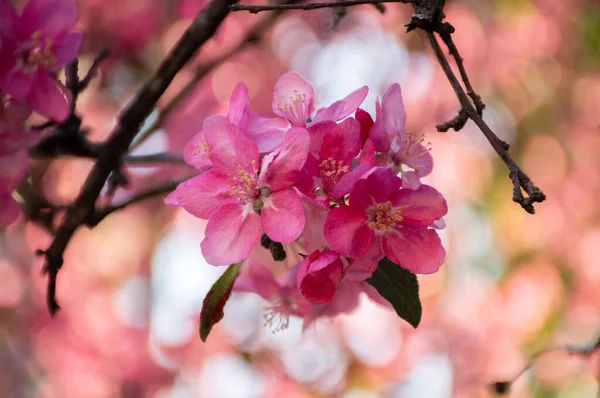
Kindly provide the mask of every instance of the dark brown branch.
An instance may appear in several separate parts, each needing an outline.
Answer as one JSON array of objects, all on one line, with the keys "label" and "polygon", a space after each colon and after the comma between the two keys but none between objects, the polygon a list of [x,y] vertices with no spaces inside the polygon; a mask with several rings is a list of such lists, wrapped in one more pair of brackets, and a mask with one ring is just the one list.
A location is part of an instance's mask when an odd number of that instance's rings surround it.
[{"label": "dark brown branch", "polygon": [[511,379],[502,381],[498,381],[491,384],[491,387],[494,392],[498,394],[504,394],[508,393],[513,383],[517,381],[522,375],[530,369],[538,358],[546,354],[553,352],[565,352],[571,355],[579,355],[587,358],[596,353],[600,350],[600,334],[591,344],[581,347],[577,347],[568,345],[545,349],[532,356],[527,364]]},{"label": "dark brown branch", "polygon": [[474,91],[464,65],[464,61],[457,48],[450,34],[454,32],[454,28],[450,24],[446,23],[444,25],[452,29],[442,29],[439,33],[441,38],[448,48],[456,63],[468,96],[471,98],[479,115],[482,116],[485,105],[480,96]]},{"label": "dark brown branch", "polygon": [[[428,39],[439,63],[456,94],[462,107],[461,113],[466,113],[470,119],[472,119],[482,132],[492,147],[509,168],[509,175],[513,183],[513,200],[521,205],[528,213],[535,214],[533,203],[545,201],[545,194],[537,187],[533,184],[529,178],[514,161],[507,151],[505,142],[498,137],[485,122],[471,103],[467,95],[461,86],[450,66],[433,33],[426,32]],[[526,198],[523,194],[523,190],[528,195]]]},{"label": "dark brown branch", "polygon": [[143,165],[157,163],[180,164],[185,164],[182,154],[164,153],[154,153],[156,154],[140,155],[133,155],[127,154],[122,157],[122,162],[127,165]]},{"label": "dark brown branch", "polygon": [[[223,63],[246,48],[259,42],[260,38],[264,31],[271,27],[283,12],[283,10],[270,14],[255,25],[248,31],[243,39],[233,48],[221,56],[210,62],[199,66],[191,80],[186,85],[183,89],[178,92],[176,96],[169,101],[165,106],[160,109],[158,116],[150,126],[142,132],[132,145],[130,151],[138,147],[154,133],[164,122],[169,113],[185,98],[190,94],[199,82],[211,72],[214,68]],[[286,3],[294,3],[295,0]]]},{"label": "dark brown branch", "polygon": [[208,4],[187,29],[154,75],[140,90],[135,97],[122,113],[115,128],[101,151],[96,162],[73,205],[67,209],[65,217],[58,229],[50,246],[44,253],[46,261],[43,271],[48,277],[47,305],[51,315],[60,309],[55,296],[57,275],[63,264],[63,253],[76,229],[87,222],[95,209],[95,203],[109,175],[118,168],[121,156],[127,151],[140,127],[177,73],[191,58],[196,52],[216,31],[229,12],[229,6],[238,0],[214,0]]},{"label": "dark brown branch", "polygon": [[264,11],[298,10],[311,10],[325,8],[347,7],[368,4],[395,3],[402,3],[406,4],[415,2],[412,0],[346,0],[340,1],[318,3],[296,4],[284,4],[264,5],[252,6],[254,5],[235,4],[230,7],[231,11],[247,11],[254,14]]},{"label": "dark brown branch", "polygon": [[94,215],[87,221],[90,226],[95,226],[111,213],[121,210],[130,205],[147,199],[172,192],[179,184],[194,176],[189,176],[176,180],[167,182],[154,186],[146,191],[137,194],[128,199],[117,204],[105,207],[96,211]]}]

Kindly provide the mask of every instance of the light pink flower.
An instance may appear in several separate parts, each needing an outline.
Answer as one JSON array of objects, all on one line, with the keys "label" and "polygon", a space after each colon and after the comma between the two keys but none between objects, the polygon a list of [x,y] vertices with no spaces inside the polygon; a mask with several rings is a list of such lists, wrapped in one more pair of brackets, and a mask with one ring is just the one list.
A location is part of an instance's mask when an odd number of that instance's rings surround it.
[{"label": "light pink flower", "polygon": [[241,271],[234,285],[234,292],[244,292],[257,294],[266,300],[270,302],[264,315],[265,325],[276,331],[282,330],[288,328],[290,316],[296,316],[303,317],[312,312],[313,305],[306,301],[301,295],[297,287],[296,278],[298,267],[292,267],[285,275],[284,280],[279,280],[265,267],[260,262],[248,258],[241,268]]},{"label": "light pink flower", "polygon": [[0,29],[0,37],[2,44],[0,51],[0,86],[15,99],[25,101],[37,112],[56,121],[62,121],[69,115],[71,94],[55,77],[55,73],[75,58],[83,38],[83,33],[72,30],[78,17],[74,0],[29,0],[20,16],[5,2],[0,3],[0,20],[4,26],[10,26],[10,29]]},{"label": "light pink flower", "polygon": [[248,89],[244,83],[238,82],[231,95],[229,112],[227,117],[231,122],[235,124],[252,137],[261,153],[265,153],[273,150],[280,145],[283,140],[285,133],[290,127],[287,120],[279,117],[271,118],[254,113],[250,107]]},{"label": "light pink flower", "polygon": [[[419,187],[421,178],[430,174],[433,167],[433,160],[427,145],[424,145],[424,137],[418,137],[405,131],[406,113],[399,84],[394,84],[385,90],[381,102],[376,101],[376,120],[370,131],[369,138],[373,142],[375,151],[380,152],[375,158],[375,165],[392,167],[401,175],[404,187],[415,189]],[[413,170],[405,170],[404,165]]]},{"label": "light pink flower", "polygon": [[325,237],[331,248],[344,256],[354,259],[358,263],[351,265],[359,275],[361,266],[365,271],[365,275],[375,269],[374,263],[385,255],[393,262],[414,273],[424,274],[435,273],[443,263],[445,256],[445,251],[435,230],[430,228],[434,222],[446,214],[447,210],[446,202],[442,195],[431,187],[422,184],[417,190],[401,189],[401,181],[392,169],[380,168],[355,184],[350,194],[349,204],[334,208],[328,213],[324,227]]},{"label": "light pink flower", "polygon": [[288,72],[280,77],[274,88],[274,96],[272,104],[273,112],[278,115],[287,119],[293,126],[304,127],[310,124],[328,120],[339,121],[354,113],[357,108],[362,103],[368,92],[368,87],[364,86],[353,92],[341,100],[335,102],[330,106],[317,110],[316,115],[312,117],[314,110],[314,89],[312,85],[295,72]]},{"label": "light pink flower", "polygon": [[300,291],[304,298],[310,302],[318,304],[326,303],[331,301],[342,278],[343,272],[347,265],[347,261],[334,251],[323,251],[315,250],[303,260],[300,264],[297,275],[297,283]]},{"label": "light pink flower", "polygon": [[167,204],[183,206],[186,210],[197,217],[209,220],[205,232],[205,238],[201,244],[203,254],[208,262],[215,265],[225,265],[241,261],[247,257],[264,231],[274,241],[286,243],[296,240],[304,229],[305,219],[301,201],[296,191],[291,188],[298,178],[307,155],[310,140],[306,130],[299,128],[290,128],[278,149],[265,156],[260,164],[258,148],[252,139],[237,126],[222,116],[211,116],[204,121],[203,129],[212,169],[179,185],[165,200]]}]

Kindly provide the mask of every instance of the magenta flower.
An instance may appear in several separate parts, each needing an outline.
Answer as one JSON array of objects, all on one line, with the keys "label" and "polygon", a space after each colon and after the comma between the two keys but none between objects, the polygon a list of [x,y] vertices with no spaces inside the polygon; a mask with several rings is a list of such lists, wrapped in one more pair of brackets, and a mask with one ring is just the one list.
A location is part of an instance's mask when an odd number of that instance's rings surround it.
[{"label": "magenta flower", "polygon": [[[433,160],[427,145],[424,145],[424,137],[418,137],[405,131],[406,113],[403,102],[400,86],[396,83],[385,90],[381,103],[376,101],[376,120],[370,131],[369,138],[373,141],[375,150],[380,153],[375,160],[375,165],[392,167],[401,175],[404,187],[415,189],[420,186],[420,178],[430,174],[433,167]],[[413,170],[405,170],[404,165]]]},{"label": "magenta flower", "polygon": [[327,121],[316,123],[308,128],[311,138],[310,153],[303,169],[301,177],[297,184],[298,189],[310,197],[323,200],[328,205],[329,198],[338,199],[349,193],[352,186],[362,175],[370,169],[370,165],[353,170],[353,161],[361,150],[360,125],[358,121],[352,118],[348,118],[338,124],[332,121]]},{"label": "magenta flower", "polygon": [[315,250],[302,261],[298,269],[297,278],[297,284],[301,293],[305,299],[312,303],[321,304],[326,303],[331,301],[342,278],[343,272],[347,265],[347,261],[334,251],[323,251]]},{"label": "magenta flower", "polygon": [[259,241],[263,231],[274,241],[288,243],[297,239],[304,229],[305,219],[301,201],[297,193],[292,187],[298,178],[307,156],[310,138],[307,131],[301,128],[290,128],[278,149],[265,156],[260,164],[258,148],[254,141],[237,126],[222,116],[213,116],[206,119],[203,126],[204,136],[212,169],[179,185],[165,200],[166,204],[180,205],[197,217],[209,220],[205,232],[205,238],[201,244],[203,254],[208,262],[215,265],[225,265],[238,262],[248,257],[252,249]]},{"label": "magenta flower", "polygon": [[17,100],[23,100],[37,112],[55,121],[62,121],[69,115],[71,94],[53,75],[75,58],[83,38],[83,33],[72,30],[78,17],[74,0],[30,0],[26,5],[21,15],[17,15],[14,9],[5,2],[0,3],[0,39],[2,43],[0,50],[0,87]]},{"label": "magenta flower", "polygon": [[289,120],[293,126],[301,127],[305,127],[310,124],[328,120],[339,121],[354,113],[358,107],[362,103],[368,92],[368,87],[364,86],[353,92],[341,100],[335,102],[330,106],[317,110],[316,115],[312,119],[312,114],[314,111],[314,89],[310,83],[305,80],[298,74],[294,72],[288,72],[280,77],[274,88],[274,96],[272,104],[272,108],[274,113]]},{"label": "magenta flower", "polygon": [[355,184],[350,194],[349,204],[332,209],[327,216],[324,227],[325,237],[331,248],[344,256],[354,259],[357,263],[350,266],[355,272],[360,273],[360,267],[372,272],[376,267],[376,263],[385,255],[393,262],[414,273],[425,274],[435,273],[443,263],[445,256],[445,251],[435,230],[428,228],[447,213],[447,204],[442,195],[433,188],[422,184],[417,190],[407,189],[400,189],[402,183],[393,170],[388,168],[380,168]]}]

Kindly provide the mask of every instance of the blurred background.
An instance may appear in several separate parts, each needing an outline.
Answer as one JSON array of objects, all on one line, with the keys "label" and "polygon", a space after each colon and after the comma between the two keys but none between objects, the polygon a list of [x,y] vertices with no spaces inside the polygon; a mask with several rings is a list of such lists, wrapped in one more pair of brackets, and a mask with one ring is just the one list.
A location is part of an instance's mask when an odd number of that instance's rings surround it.
[{"label": "blurred background", "polygon": [[[44,303],[46,280],[41,274],[42,260],[33,253],[47,247],[59,217],[49,224],[22,216],[0,234],[0,397],[172,397],[346,397],[492,397],[491,383],[513,378],[537,351],[566,344],[581,348],[596,340],[600,325],[600,4],[595,0],[454,0],[446,6],[447,19],[456,27],[455,39],[474,86],[487,104],[483,117],[503,140],[511,144],[511,154],[547,196],[546,202],[536,206],[537,215],[529,215],[511,201],[512,189],[507,170],[472,122],[459,132],[437,133],[434,126],[455,116],[459,104],[420,32],[403,33],[413,11],[409,5],[389,4],[384,16],[370,5],[355,7],[331,30],[332,10],[232,14],[195,60],[182,71],[146,124],[147,138],[136,143],[134,153],[179,152],[209,114],[226,114],[231,90],[239,80],[247,84],[255,112],[270,114],[273,84],[283,72],[294,69],[314,84],[318,107],[327,105],[365,84],[371,89],[363,107],[373,114],[375,98],[394,81],[402,85],[410,132],[425,135],[432,144],[435,168],[425,182],[438,188],[450,201],[446,229],[441,232],[448,256],[439,274],[419,277],[425,317],[417,330],[366,299],[354,314],[321,321],[302,334],[300,320],[292,318],[289,329],[275,333],[263,325],[264,301],[255,295],[235,294],[225,308],[225,316],[204,345],[197,336],[198,316],[204,294],[224,269],[207,265],[199,252],[205,223],[180,210],[163,205],[161,196],[112,214],[93,230],[79,229],[67,248],[57,294],[63,310],[52,320]],[[196,0],[79,0],[79,28],[87,33],[79,63],[84,73],[99,50],[106,46],[112,52],[92,86],[79,97],[78,110],[94,141],[106,139],[117,113],[155,69],[204,3]],[[600,372],[598,358],[557,351],[540,356],[510,389],[514,397],[597,397]],[[58,207],[72,202],[92,165],[87,159],[63,158],[33,161],[29,189]],[[116,191],[113,201],[123,199],[158,182],[172,180],[194,172],[185,166],[150,164],[127,168],[130,186]]]}]

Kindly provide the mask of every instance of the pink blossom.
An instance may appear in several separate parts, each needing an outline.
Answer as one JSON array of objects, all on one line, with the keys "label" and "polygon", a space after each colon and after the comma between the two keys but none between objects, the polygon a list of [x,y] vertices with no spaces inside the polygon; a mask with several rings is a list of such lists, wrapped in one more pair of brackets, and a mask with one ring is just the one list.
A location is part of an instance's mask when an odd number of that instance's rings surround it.
[{"label": "pink blossom", "polygon": [[444,216],[447,211],[446,202],[442,195],[430,186],[422,185],[416,190],[408,189],[400,189],[402,183],[393,170],[388,168],[379,168],[355,184],[350,194],[349,204],[332,209],[327,216],[324,227],[325,237],[331,248],[344,256],[354,259],[358,265],[351,265],[360,275],[360,268],[366,270],[365,275],[375,269],[374,263],[385,255],[393,262],[414,273],[424,274],[435,273],[443,263],[445,256],[445,251],[435,230],[429,228],[437,220]]},{"label": "pink blossom", "polygon": [[285,118],[271,118],[254,113],[250,107],[249,100],[248,89],[244,83],[238,82],[231,95],[229,112],[227,117],[231,122],[235,124],[252,137],[261,153],[265,153],[273,150],[280,145],[283,140],[285,133],[289,129],[289,124]]},{"label": "pink blossom", "polygon": [[358,170],[353,170],[353,161],[359,153],[361,148],[360,127],[359,122],[352,118],[348,118],[338,124],[332,121],[325,121],[314,124],[308,128],[311,138],[311,151],[303,168],[301,177],[297,185],[302,192],[311,197],[322,200],[328,204],[329,198],[338,199],[350,192],[352,184],[368,170],[370,166],[362,167]]},{"label": "pink blossom", "polygon": [[26,5],[21,15],[17,15],[14,9],[5,2],[0,3],[0,20],[4,26],[10,26],[10,29],[0,29],[1,46],[0,51],[0,87],[17,100],[23,100],[39,113],[53,120],[62,121],[69,115],[71,94],[55,77],[55,73],[75,58],[82,41],[83,34],[73,30],[77,17],[75,2],[71,0],[30,0]]},{"label": "pink blossom", "polygon": [[297,275],[297,283],[300,291],[305,299],[313,303],[322,304],[331,301],[340,282],[347,263],[339,254],[333,251],[323,251],[315,250],[303,260],[300,264]]},{"label": "pink blossom", "polygon": [[[420,184],[420,178],[430,174],[433,167],[433,160],[427,145],[424,145],[424,137],[419,137],[405,131],[406,113],[399,84],[394,84],[386,89],[381,101],[376,103],[376,120],[370,131],[369,138],[373,141],[375,150],[381,154],[376,157],[375,165],[393,167],[402,177],[404,187],[416,189]],[[406,166],[413,170],[405,170],[402,166]]]},{"label": "pink blossom", "polygon": [[317,110],[316,115],[312,118],[314,110],[314,99],[315,95],[313,86],[299,75],[295,72],[288,72],[280,77],[274,88],[274,96],[272,104],[273,112],[278,115],[287,119],[293,126],[304,127],[310,124],[328,120],[339,121],[354,113],[357,108],[362,103],[368,92],[368,87],[364,86],[353,92],[341,100],[335,102],[330,106]]},{"label": "pink blossom", "polygon": [[297,193],[292,187],[298,178],[307,156],[309,141],[308,131],[300,128],[293,128],[288,131],[278,149],[265,156],[260,164],[258,147],[250,136],[223,116],[213,116],[206,119],[203,126],[204,136],[212,169],[179,185],[165,200],[167,204],[183,206],[186,210],[197,217],[209,220],[205,232],[205,238],[201,244],[203,254],[209,263],[216,265],[226,265],[246,259],[264,231],[274,241],[286,243],[296,240],[304,230],[305,220],[301,201]]},{"label": "pink blossom", "polygon": [[[284,118],[271,118],[254,113],[250,106],[247,86],[240,81],[235,87],[231,95],[229,112],[227,116],[228,120],[237,126],[251,137],[257,146],[260,153],[267,153],[277,148],[282,142],[286,132],[289,127],[289,123]],[[209,156],[208,146],[204,135],[204,131],[200,131],[192,137],[190,141],[185,145],[183,152],[185,162],[199,170],[205,170],[212,165]]]}]

